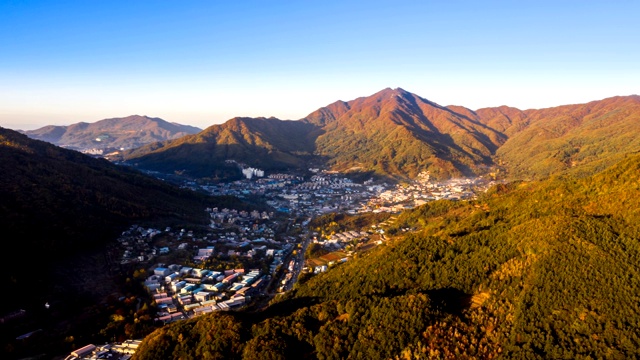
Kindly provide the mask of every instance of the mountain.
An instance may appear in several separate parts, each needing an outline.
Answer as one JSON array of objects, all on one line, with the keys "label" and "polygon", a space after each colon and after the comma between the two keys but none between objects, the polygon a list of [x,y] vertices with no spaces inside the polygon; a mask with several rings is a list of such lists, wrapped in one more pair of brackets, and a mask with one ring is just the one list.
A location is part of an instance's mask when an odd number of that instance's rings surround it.
[{"label": "mountain", "polygon": [[484,174],[500,167],[512,178],[538,179],[560,172],[568,172],[581,176],[592,174],[621,158],[624,154],[640,149],[640,139],[634,136],[640,129],[640,97],[636,95],[610,98],[588,103],[541,109],[522,110],[505,106],[473,110],[460,106],[442,106],[399,88],[387,88],[375,94],[346,102],[338,101],[317,110],[300,120],[285,121],[274,118],[234,118],[223,124],[210,126],[201,133],[174,140],[155,143],[125,152],[124,157],[129,163],[145,168],[167,172],[181,172],[195,177],[226,178],[240,176],[237,167],[225,165],[225,160],[234,160],[266,170],[301,169],[322,166],[335,170],[375,174],[398,179],[413,178],[422,171],[429,171],[432,177],[439,179]]},{"label": "mountain", "polygon": [[428,101],[401,89],[386,89],[371,96],[347,102],[339,101],[316,111],[299,121],[285,121],[273,118],[234,118],[223,124],[211,126],[198,134],[171,141],[152,144],[125,153],[125,159],[144,168],[171,172],[184,170],[192,176],[217,176],[228,158],[268,170],[291,168],[304,169],[312,164],[329,165],[332,169],[371,172],[401,178],[412,177],[425,170],[440,178],[481,173],[491,162],[491,157],[498,147],[506,140],[505,136],[474,119]]},{"label": "mountain", "polygon": [[568,171],[577,174],[590,174],[605,167],[618,160],[627,153],[640,150],[640,139],[636,135],[640,130],[640,95],[609,98],[584,104],[569,105],[545,109],[520,111],[516,109],[504,107],[489,109],[481,109],[476,112],[481,122],[507,135],[509,139],[497,150],[496,156],[509,171],[511,178],[542,178],[556,173]]},{"label": "mountain", "polygon": [[100,149],[105,150],[125,148],[125,149],[136,148],[148,143],[179,138],[186,135],[198,133],[201,129],[191,126],[168,122],[159,118],[136,115],[126,117],[106,119],[91,123],[82,122],[66,126],[46,126],[37,130],[22,131],[28,136],[34,139],[46,141],[62,147],[78,150]]},{"label": "mountain", "polygon": [[465,202],[437,201],[398,215],[387,229],[388,240],[374,249],[357,255],[348,261],[298,284],[294,290],[277,299],[263,312],[218,312],[167,325],[153,332],[142,341],[135,355],[137,359],[177,358],[288,359],[414,359],[431,358],[460,359],[637,358],[640,354],[638,327],[640,320],[640,244],[637,240],[640,233],[640,153],[624,156],[617,164],[593,175],[578,180],[555,177],[539,182],[517,182],[498,185],[476,200]]},{"label": "mountain", "polygon": [[323,124],[322,132],[316,140],[316,155],[326,158],[328,165],[337,170],[359,169],[403,177],[414,177],[422,171],[428,170],[435,178],[446,178],[481,173],[485,167],[492,164],[491,157],[497,149],[507,138],[502,134],[492,129],[475,119],[422,98],[399,88],[391,89],[387,88],[371,96],[356,99],[343,104],[337,103],[319,110],[302,120],[312,123]]},{"label": "mountain", "polygon": [[14,131],[0,128],[0,219],[4,247],[12,249],[0,255],[0,271],[3,290],[20,296],[3,297],[2,302],[4,310],[10,310],[11,305],[26,306],[33,302],[44,303],[44,297],[58,295],[62,288],[68,294],[79,289],[71,287],[65,279],[52,279],[55,268],[70,267],[78,259],[113,242],[121,233],[133,224],[158,223],[176,224],[208,221],[203,208],[219,203],[221,207],[240,203],[236,198],[215,198],[182,189],[142,174],[133,169],[115,165],[103,159],[96,159],[72,150],[67,150],[42,141],[34,140]]},{"label": "mountain", "polygon": [[164,172],[185,171],[191,176],[212,178],[239,175],[239,170],[234,166],[225,165],[225,160],[229,159],[270,170],[276,170],[290,168],[304,168],[306,159],[312,157],[314,149],[313,132],[318,128],[311,124],[298,121],[285,121],[274,118],[234,118],[221,125],[214,125],[197,134],[184,137],[180,139],[150,144],[124,153],[129,162],[141,167]]}]

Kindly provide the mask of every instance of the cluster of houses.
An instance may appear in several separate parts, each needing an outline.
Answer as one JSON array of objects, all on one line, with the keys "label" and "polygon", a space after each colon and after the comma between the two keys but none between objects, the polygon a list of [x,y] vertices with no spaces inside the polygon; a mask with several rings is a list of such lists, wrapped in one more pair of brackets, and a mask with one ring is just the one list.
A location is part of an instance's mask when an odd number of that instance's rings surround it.
[{"label": "cluster of houses", "polygon": [[204,190],[214,195],[232,195],[242,198],[248,196],[260,196],[267,199],[267,203],[279,212],[287,214],[294,214],[303,216],[310,215],[320,215],[328,212],[343,211],[357,208],[361,204],[376,194],[369,193],[363,185],[354,182],[336,173],[322,172],[318,170],[316,174],[305,180],[304,176],[284,173],[271,174],[266,177],[254,177],[247,179],[224,183],[202,185],[193,183],[187,186],[195,190]]},{"label": "cluster of houses", "polygon": [[73,351],[69,355],[65,357],[65,360],[97,360],[101,359],[122,360],[128,360],[134,355],[142,340],[126,340],[125,342],[119,343],[100,345],[89,344]]},{"label": "cluster of houses", "polygon": [[362,231],[346,231],[340,233],[322,236],[313,236],[313,242],[322,245],[326,249],[332,251],[344,249],[350,244],[354,244],[354,240],[358,243],[362,243],[366,241],[370,238],[372,234],[368,232]]},{"label": "cluster of houses", "polygon": [[127,230],[123,232],[117,240],[124,249],[124,251],[122,255],[121,264],[126,264],[132,262],[139,262],[152,259],[160,250],[152,246],[154,237],[163,232],[159,231],[161,230],[150,228],[145,228],[137,225],[133,225]]},{"label": "cluster of houses", "polygon": [[428,174],[423,174],[409,184],[398,185],[394,187],[385,189],[379,186],[370,186],[370,190],[376,189],[378,193],[377,197],[372,197],[369,201],[361,206],[355,213],[378,212],[398,212],[425,204],[426,202],[444,199],[453,200],[460,200],[473,198],[478,191],[485,191],[496,182],[481,177],[475,178],[452,179],[440,182],[431,181]]},{"label": "cluster of houses", "polygon": [[215,244],[216,248],[209,246],[205,249],[199,249],[194,261],[203,261],[207,258],[216,254],[228,256],[234,256],[267,260],[272,258],[275,263],[281,255],[287,252],[298,241],[295,237],[283,235],[276,237],[277,228],[279,224],[273,219],[274,213],[260,212],[255,210],[250,212],[231,209],[208,208],[206,211],[210,214],[211,222],[210,227],[214,233],[207,239],[208,243]]},{"label": "cluster of houses", "polygon": [[261,274],[260,270],[255,269],[247,272],[243,269],[216,271],[173,264],[166,267],[160,266],[154,268],[153,274],[146,279],[144,283],[145,287],[153,294],[154,300],[159,310],[157,320],[166,323],[187,318],[209,312],[220,310],[225,310],[244,305],[255,295],[261,292],[270,280],[269,276]]},{"label": "cluster of houses", "polygon": [[216,228],[216,225],[227,224],[234,224],[244,222],[248,222],[250,223],[257,220],[268,220],[275,216],[273,212],[268,213],[265,211],[261,212],[254,210],[250,212],[242,210],[230,209],[225,208],[221,209],[215,208],[208,208],[205,210],[209,213],[211,220],[212,228]]},{"label": "cluster of houses", "polygon": [[[123,232],[118,241],[124,250],[120,261],[121,265],[132,263],[149,262],[161,255],[167,254],[177,249],[182,250],[190,250],[196,248],[197,252],[192,259],[197,263],[203,262],[215,255],[236,256],[251,258],[258,256],[264,256],[270,250],[279,250],[288,242],[297,241],[294,238],[283,236],[276,239],[277,228],[279,224],[273,212],[259,211],[247,211],[223,208],[207,208],[206,212],[211,216],[207,234],[194,235],[194,231],[182,229],[174,231],[169,227],[162,231],[158,229],[146,228],[136,225]],[[161,244],[154,240],[161,238]]]},{"label": "cluster of houses", "polygon": [[[122,265],[135,262],[135,263],[153,260],[156,256],[169,253],[172,249],[167,246],[156,246],[154,241],[158,235],[163,234],[176,241],[189,240],[189,241],[206,240],[206,237],[202,239],[197,239],[194,235],[192,230],[188,230],[183,229],[173,232],[171,228],[167,227],[164,231],[152,228],[146,228],[136,225],[132,225],[128,230],[124,231],[117,240],[124,249],[120,263]],[[175,248],[184,249],[188,247],[188,243],[181,243]]]},{"label": "cluster of houses", "polygon": [[371,235],[368,233],[363,231],[359,232],[355,231],[347,231],[340,233],[331,235],[327,243],[346,243],[351,241],[365,238]]},{"label": "cluster of houses", "polygon": [[369,212],[397,212],[418,206],[430,201],[441,199],[465,199],[472,198],[476,192],[485,190],[495,183],[482,177],[474,178],[454,179],[449,181],[439,182],[430,179],[428,172],[421,173],[415,180],[408,184],[398,185],[383,183],[375,184],[370,180],[358,184],[336,172],[313,169],[313,175],[307,178],[294,174],[272,174],[266,177],[256,177],[223,184],[192,185],[216,195],[233,195],[241,197],[252,195],[265,197],[268,204],[280,212],[306,216],[314,216],[332,212],[343,212],[353,214]]},{"label": "cluster of houses", "polygon": [[[128,261],[148,261],[156,257],[178,249],[194,251],[191,263],[193,267],[175,264],[153,268],[153,274],[144,281],[145,287],[152,293],[159,310],[157,320],[167,323],[212,311],[231,309],[245,304],[262,292],[282,265],[284,260],[292,251],[299,241],[296,237],[279,234],[276,241],[276,234],[282,226],[273,218],[275,214],[262,211],[247,211],[223,208],[207,208],[211,223],[205,236],[194,234],[194,231],[182,229],[175,231],[168,227],[163,231],[134,225],[119,238],[121,245],[125,247],[124,256]],[[269,273],[261,273],[258,269],[245,273],[243,269],[216,271],[205,268],[208,260],[215,256],[223,261],[231,256],[253,258],[264,265],[256,265],[262,269],[269,269]]]}]

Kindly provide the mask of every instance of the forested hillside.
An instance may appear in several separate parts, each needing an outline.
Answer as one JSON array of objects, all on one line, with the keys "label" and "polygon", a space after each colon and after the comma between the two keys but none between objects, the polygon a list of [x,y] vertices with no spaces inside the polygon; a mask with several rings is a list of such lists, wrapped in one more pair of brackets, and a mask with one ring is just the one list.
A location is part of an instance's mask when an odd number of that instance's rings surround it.
[{"label": "forested hillside", "polygon": [[476,120],[429,101],[402,89],[398,88],[383,90],[370,96],[356,99],[346,103],[346,108],[338,103],[312,113],[307,121],[324,123],[323,131],[316,141],[317,146],[316,155],[323,157],[331,168],[344,171],[351,170],[371,170],[379,174],[391,175],[400,178],[414,178],[422,171],[429,171],[434,178],[445,178],[467,176],[483,173],[492,162],[491,157],[499,146],[506,140],[506,136],[488,127]]},{"label": "forested hillside", "polygon": [[609,98],[584,104],[568,105],[545,109],[520,111],[516,109],[503,107],[499,108],[478,110],[481,121],[508,135],[509,139],[496,151],[496,159],[509,171],[510,178],[523,179],[538,179],[562,172],[568,172],[581,176],[588,175],[603,169],[622,158],[626,153],[640,150],[640,138],[636,135],[640,130],[640,96],[635,95]]},{"label": "forested hillside", "polygon": [[240,176],[240,170],[234,165],[230,166],[225,164],[225,160],[233,160],[269,170],[280,170],[290,168],[304,168],[307,161],[314,151],[313,135],[314,125],[295,121],[284,121],[273,118],[234,118],[221,125],[214,125],[195,135],[187,136],[177,140],[151,144],[125,153],[125,158],[131,163],[144,168],[171,173],[178,171],[186,175],[195,177],[231,179]]},{"label": "forested hillside", "polygon": [[[640,354],[640,243],[640,154],[627,155],[617,164],[595,175],[579,179],[557,177],[541,182],[518,182],[496,186],[477,200],[466,202],[433,202],[400,215],[388,233],[392,239],[376,248],[311,279],[261,313],[235,313],[213,314],[163,327],[146,338],[135,355],[136,359],[178,358],[185,359],[317,359],[514,358],[637,358]],[[411,232],[403,232],[407,228],[418,228]]]},{"label": "forested hillside", "polygon": [[492,163],[491,157],[507,137],[478,121],[431,102],[398,88],[383,90],[372,95],[347,102],[339,101],[322,108],[297,121],[284,121],[273,118],[234,118],[223,124],[211,126],[200,133],[173,141],[152,144],[125,153],[124,157],[130,163],[145,168],[168,172],[181,171],[194,177],[225,177],[231,174],[220,171],[226,160],[231,159],[267,170],[280,170],[284,169],[305,170],[309,167],[321,166],[340,171],[370,173],[398,179],[412,178],[422,171],[430,171],[433,178],[446,178],[484,173]]},{"label": "forested hillside", "polygon": [[413,178],[422,171],[429,171],[433,178],[443,179],[499,172],[512,179],[540,179],[562,172],[570,172],[579,176],[590,175],[621,159],[627,152],[640,150],[640,139],[636,138],[640,116],[640,99],[637,95],[616,97],[586,103],[542,109],[521,110],[504,106],[473,111],[462,106],[442,106],[399,88],[387,88],[372,95],[348,101],[338,101],[317,110],[297,121],[285,121],[273,118],[235,118],[219,125],[213,125],[200,133],[175,140],[151,144],[125,153],[124,158],[130,163],[143,168],[172,173],[177,172],[190,176],[229,180],[240,177],[239,169],[225,166],[225,160],[234,160],[269,171],[294,170],[298,171],[320,166],[340,171],[373,174],[402,181]]}]

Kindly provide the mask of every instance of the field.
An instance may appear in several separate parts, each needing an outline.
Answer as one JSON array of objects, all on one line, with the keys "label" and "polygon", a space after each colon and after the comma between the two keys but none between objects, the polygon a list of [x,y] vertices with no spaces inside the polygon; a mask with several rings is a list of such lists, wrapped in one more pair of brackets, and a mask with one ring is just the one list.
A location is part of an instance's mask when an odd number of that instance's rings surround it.
[{"label": "field", "polygon": [[307,261],[308,266],[314,267],[316,266],[327,265],[331,262],[333,261],[337,261],[343,258],[347,257],[347,253],[346,253],[342,251],[336,251],[324,255],[317,258],[309,259]]}]

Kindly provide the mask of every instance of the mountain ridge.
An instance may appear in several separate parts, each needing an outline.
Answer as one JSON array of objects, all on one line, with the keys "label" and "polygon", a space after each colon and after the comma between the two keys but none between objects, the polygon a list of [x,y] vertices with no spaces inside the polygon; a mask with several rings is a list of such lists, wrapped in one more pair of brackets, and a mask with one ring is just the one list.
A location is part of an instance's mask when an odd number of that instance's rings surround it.
[{"label": "mountain ridge", "polygon": [[37,129],[20,132],[34,139],[46,141],[56,145],[77,150],[85,150],[94,148],[103,149],[135,148],[151,142],[174,139],[201,131],[199,128],[166,121],[160,118],[137,115],[131,115],[123,118],[110,118],[91,123],[81,122],[64,126],[50,125]]},{"label": "mountain ridge", "polygon": [[[311,164],[328,164],[332,169],[345,170],[353,169],[401,178],[412,177],[425,170],[430,171],[436,178],[477,174],[490,164],[490,157],[505,139],[502,135],[474,119],[470,119],[442,106],[399,88],[395,89],[387,88],[373,95],[348,101],[338,101],[321,108],[298,120],[283,120],[272,118],[234,118],[222,124],[212,125],[195,136],[150,145],[125,152],[123,157],[127,162],[152,169],[166,171],[182,171],[185,163],[189,165],[187,172],[194,176],[200,176],[204,173],[215,173],[227,158],[270,170],[292,168],[303,169]],[[237,126],[238,119],[243,119],[244,127]],[[227,151],[215,150],[221,144]],[[386,149],[389,144],[393,144],[392,149]],[[202,158],[209,158],[207,164]]]},{"label": "mountain ridge", "polygon": [[612,97],[583,104],[567,105],[546,109],[526,110],[513,117],[514,121],[505,131],[512,133],[509,139],[496,153],[496,158],[505,163],[513,176],[521,178],[543,178],[559,172],[568,172],[589,174],[605,167],[626,154],[640,149],[640,140],[635,135],[640,129],[640,95]]},{"label": "mountain ridge", "polygon": [[[473,119],[469,119],[440,105],[399,88],[393,89],[388,88],[369,96],[356,99],[347,103],[349,110],[333,116],[335,120],[324,127],[325,132],[317,141],[319,150],[318,154],[334,159],[331,165],[344,168],[360,163],[367,169],[375,169],[382,173],[400,174],[405,173],[410,177],[415,177],[419,172],[427,170],[437,177],[447,177],[472,174],[477,164],[488,164],[488,158],[504,140],[500,135]],[[354,146],[348,139],[336,140],[348,135],[360,137],[364,146]],[[371,159],[377,153],[377,159]]]},{"label": "mountain ridge", "polygon": [[[435,178],[483,175],[501,168],[506,169],[510,177],[541,178],[559,171],[593,173],[591,159],[564,160],[565,166],[553,159],[563,150],[563,144],[554,143],[552,133],[560,131],[567,141],[579,142],[579,147],[591,153],[596,145],[589,142],[621,142],[624,137],[621,127],[636,129],[624,116],[633,118],[640,113],[638,95],[612,97],[583,104],[566,105],[544,109],[521,110],[513,107],[503,106],[473,110],[457,105],[443,106],[400,88],[386,88],[376,93],[347,101],[340,100],[318,109],[298,120],[281,120],[274,118],[234,118],[224,123],[210,126],[200,134],[175,141],[168,141],[125,152],[124,158],[127,162],[162,171],[183,171],[195,177],[224,173],[224,160],[231,159],[268,170],[304,169],[312,165],[321,165],[333,170],[371,174],[398,179],[414,178],[420,172],[427,171]],[[582,124],[591,120],[596,115],[609,118],[613,130],[597,139],[585,139]],[[610,150],[612,156],[617,157],[640,146],[633,141],[627,141],[629,145]],[[571,150],[572,155],[582,152]],[[555,127],[549,131],[550,123]]]},{"label": "mountain ridge", "polygon": [[[258,118],[236,117],[221,125],[213,125],[196,134],[187,136],[176,140],[150,144],[124,153],[130,163],[141,163],[152,169],[171,172],[187,168],[191,176],[215,178],[227,174],[238,177],[240,173],[236,167],[226,165],[224,161],[229,159],[252,164],[259,164],[270,169],[301,168],[304,164],[304,157],[311,156],[313,150],[311,142],[306,139],[314,136],[315,125],[299,121],[270,118]],[[173,160],[167,165],[166,157]]]},{"label": "mountain ridge", "polygon": [[[240,178],[240,171],[224,161],[233,160],[269,171],[304,170],[310,167],[324,167],[329,169],[400,180],[415,178],[421,172],[428,171],[433,178],[443,179],[453,177],[498,174],[503,177],[531,179],[546,177],[558,172],[572,172],[581,176],[602,168],[609,156],[616,158],[629,151],[640,148],[640,144],[629,134],[640,130],[640,126],[634,122],[640,112],[638,95],[616,96],[581,104],[564,105],[550,108],[522,110],[507,106],[491,107],[474,110],[458,105],[443,106],[400,88],[386,88],[373,94],[348,101],[339,100],[320,108],[297,120],[237,117],[220,124],[213,124],[200,132],[176,139],[153,142],[125,151],[117,158],[145,169],[223,180]],[[49,132],[59,138],[64,130],[56,128]],[[598,147],[605,147],[605,156],[595,156]],[[89,125],[77,124],[78,129]]]}]

